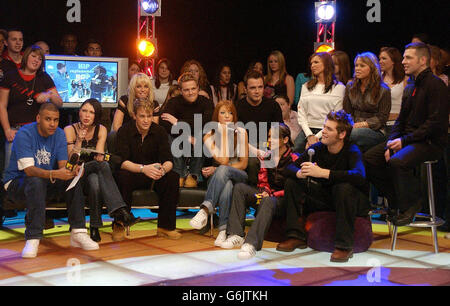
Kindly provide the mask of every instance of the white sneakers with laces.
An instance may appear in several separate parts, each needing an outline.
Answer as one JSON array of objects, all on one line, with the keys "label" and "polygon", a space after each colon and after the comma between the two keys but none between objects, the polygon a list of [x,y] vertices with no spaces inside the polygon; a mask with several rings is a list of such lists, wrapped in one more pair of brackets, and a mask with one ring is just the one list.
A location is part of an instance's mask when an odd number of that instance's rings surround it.
[{"label": "white sneakers with laces", "polygon": [[244,242],[244,238],[237,235],[231,235],[219,246],[226,249],[231,249],[235,247],[241,247]]},{"label": "white sneakers with laces", "polygon": [[29,239],[31,240],[26,240],[26,243],[24,248],[22,252],[22,258],[34,258],[37,256],[38,248],[40,241],[40,239]]},{"label": "white sneakers with laces", "polygon": [[201,229],[206,226],[208,219],[208,214],[204,209],[200,209],[197,213],[190,221],[190,225],[195,229]]},{"label": "white sneakers with laces", "polygon": [[87,233],[87,229],[72,229],[70,239],[70,245],[73,247],[81,248],[84,250],[90,251],[91,250],[95,250],[99,249],[99,247],[98,243],[92,240]]},{"label": "white sneakers with laces", "polygon": [[219,247],[221,246],[223,242],[225,242],[227,238],[226,231],[227,230],[223,230],[221,231],[220,231],[214,243],[214,245]]},{"label": "white sneakers with laces", "polygon": [[243,244],[240,251],[237,256],[239,259],[246,260],[253,258],[256,254],[256,250],[254,246],[248,243],[244,243],[246,244]]}]

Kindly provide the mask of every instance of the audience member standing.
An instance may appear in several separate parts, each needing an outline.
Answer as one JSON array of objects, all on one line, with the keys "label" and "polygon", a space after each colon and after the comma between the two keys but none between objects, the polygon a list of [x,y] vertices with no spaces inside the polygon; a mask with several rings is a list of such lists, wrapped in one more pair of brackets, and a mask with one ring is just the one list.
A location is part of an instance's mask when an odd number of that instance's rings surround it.
[{"label": "audience member standing", "polygon": [[372,52],[365,52],[356,56],[355,61],[355,72],[353,80],[348,83],[346,87],[343,105],[344,110],[352,116],[355,123],[350,138],[353,141],[359,146],[363,153],[375,145],[385,140],[385,128],[391,108],[391,95],[389,87],[383,82],[377,57]]},{"label": "audience member standing", "polygon": [[62,54],[65,55],[77,55],[77,47],[78,43],[77,36],[71,33],[66,33],[68,34],[64,34],[61,40],[60,45],[62,48]]},{"label": "audience member standing", "polygon": [[17,29],[12,29],[7,31],[7,35],[5,43],[6,49],[3,53],[2,56],[4,59],[2,66],[3,74],[6,75],[6,73],[12,70],[16,70],[21,68],[21,64],[22,58],[23,53],[21,52],[24,44],[22,31]]},{"label": "audience member standing", "polygon": [[280,95],[283,94],[289,97],[289,102],[291,106],[294,100],[295,92],[295,83],[293,77],[287,73],[285,57],[280,51],[273,51],[269,56],[267,62],[267,74],[265,77],[265,83],[264,96],[268,98],[272,98],[276,95]]},{"label": "audience member standing", "polygon": [[54,83],[48,74],[42,70],[45,65],[45,56],[41,48],[33,45],[26,49],[23,56],[20,70],[12,70],[6,74],[0,90],[0,120],[6,137],[5,152],[5,170],[9,162],[12,142],[18,129],[24,125],[35,121],[37,115],[41,104],[49,101],[60,107],[63,102],[56,89]]},{"label": "audience member standing", "polygon": [[313,54],[310,58],[311,69],[312,75],[312,79],[303,85],[298,105],[298,121],[302,130],[294,141],[295,145],[294,150],[299,152],[303,152],[307,148],[320,141],[322,135],[323,121],[327,114],[331,111],[336,111],[342,109],[342,105],[345,91],[345,87],[342,83],[337,81],[334,75],[334,66],[331,54],[324,52]]}]

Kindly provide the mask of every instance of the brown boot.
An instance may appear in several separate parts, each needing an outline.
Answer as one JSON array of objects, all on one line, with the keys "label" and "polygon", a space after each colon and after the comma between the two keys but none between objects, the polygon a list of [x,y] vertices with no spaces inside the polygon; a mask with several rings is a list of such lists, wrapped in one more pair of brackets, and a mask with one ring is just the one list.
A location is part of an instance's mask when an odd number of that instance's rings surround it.
[{"label": "brown boot", "polygon": [[189,188],[196,188],[197,186],[197,179],[196,177],[189,174],[186,179],[184,185],[184,187]]},{"label": "brown boot", "polygon": [[346,262],[351,258],[353,257],[353,251],[351,250],[346,250],[335,248],[335,249],[331,256],[330,261],[333,262]]},{"label": "brown boot", "polygon": [[119,223],[113,222],[112,225],[113,232],[112,233],[112,240],[116,242],[123,241],[125,238],[125,227]]},{"label": "brown boot", "polygon": [[176,240],[181,238],[181,234],[175,230],[169,230],[157,227],[157,236],[162,237],[164,237],[170,239]]},{"label": "brown boot", "polygon": [[293,238],[289,238],[289,239],[285,241],[278,244],[276,248],[276,250],[286,252],[291,252],[295,250],[296,248],[300,249],[304,249],[308,246],[307,245],[306,241],[299,239]]}]

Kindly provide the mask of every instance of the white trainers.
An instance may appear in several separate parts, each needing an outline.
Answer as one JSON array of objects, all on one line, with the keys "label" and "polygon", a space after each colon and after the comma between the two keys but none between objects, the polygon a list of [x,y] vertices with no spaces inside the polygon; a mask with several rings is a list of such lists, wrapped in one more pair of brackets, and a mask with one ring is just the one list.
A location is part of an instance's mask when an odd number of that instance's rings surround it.
[{"label": "white trainers", "polygon": [[226,231],[227,230],[223,230],[221,231],[220,231],[214,243],[214,245],[219,247],[221,246],[223,242],[225,242],[227,238]]},{"label": "white trainers", "polygon": [[22,252],[22,258],[34,258],[37,256],[38,248],[40,241],[39,239],[29,239],[31,240],[27,240],[24,248]]},{"label": "white trainers", "polygon": [[444,237],[444,238],[449,239],[450,239],[450,233],[447,233]]},{"label": "white trainers", "polygon": [[246,244],[243,244],[240,251],[237,256],[239,259],[246,260],[253,258],[256,254],[256,250],[254,246],[248,243],[244,243]]},{"label": "white trainers", "polygon": [[72,229],[70,239],[70,245],[74,247],[83,248],[81,249],[89,251],[91,250],[95,250],[99,249],[99,247],[98,243],[93,241],[89,236],[87,233],[87,229]]},{"label": "white trainers", "polygon": [[244,238],[241,237],[237,235],[230,235],[220,246],[221,248],[230,249],[234,248],[235,247],[241,247],[244,242]]},{"label": "white trainers", "polygon": [[208,214],[204,209],[200,209],[196,215],[190,220],[190,225],[195,229],[201,229],[206,226],[208,219]]}]

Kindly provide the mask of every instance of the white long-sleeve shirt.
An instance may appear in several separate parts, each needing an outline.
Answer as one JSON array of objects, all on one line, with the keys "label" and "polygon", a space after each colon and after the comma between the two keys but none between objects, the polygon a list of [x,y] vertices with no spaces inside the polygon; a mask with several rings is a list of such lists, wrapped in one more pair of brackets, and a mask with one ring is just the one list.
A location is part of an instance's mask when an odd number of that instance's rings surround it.
[{"label": "white long-sleeve shirt", "polygon": [[306,137],[313,135],[311,128],[322,129],[315,136],[321,139],[323,126],[327,115],[330,111],[337,111],[343,109],[343,100],[345,93],[345,87],[340,81],[337,85],[333,85],[332,89],[326,93],[324,93],[325,84],[317,84],[313,90],[309,91],[305,82],[302,87],[301,94],[298,105],[298,121]]}]

